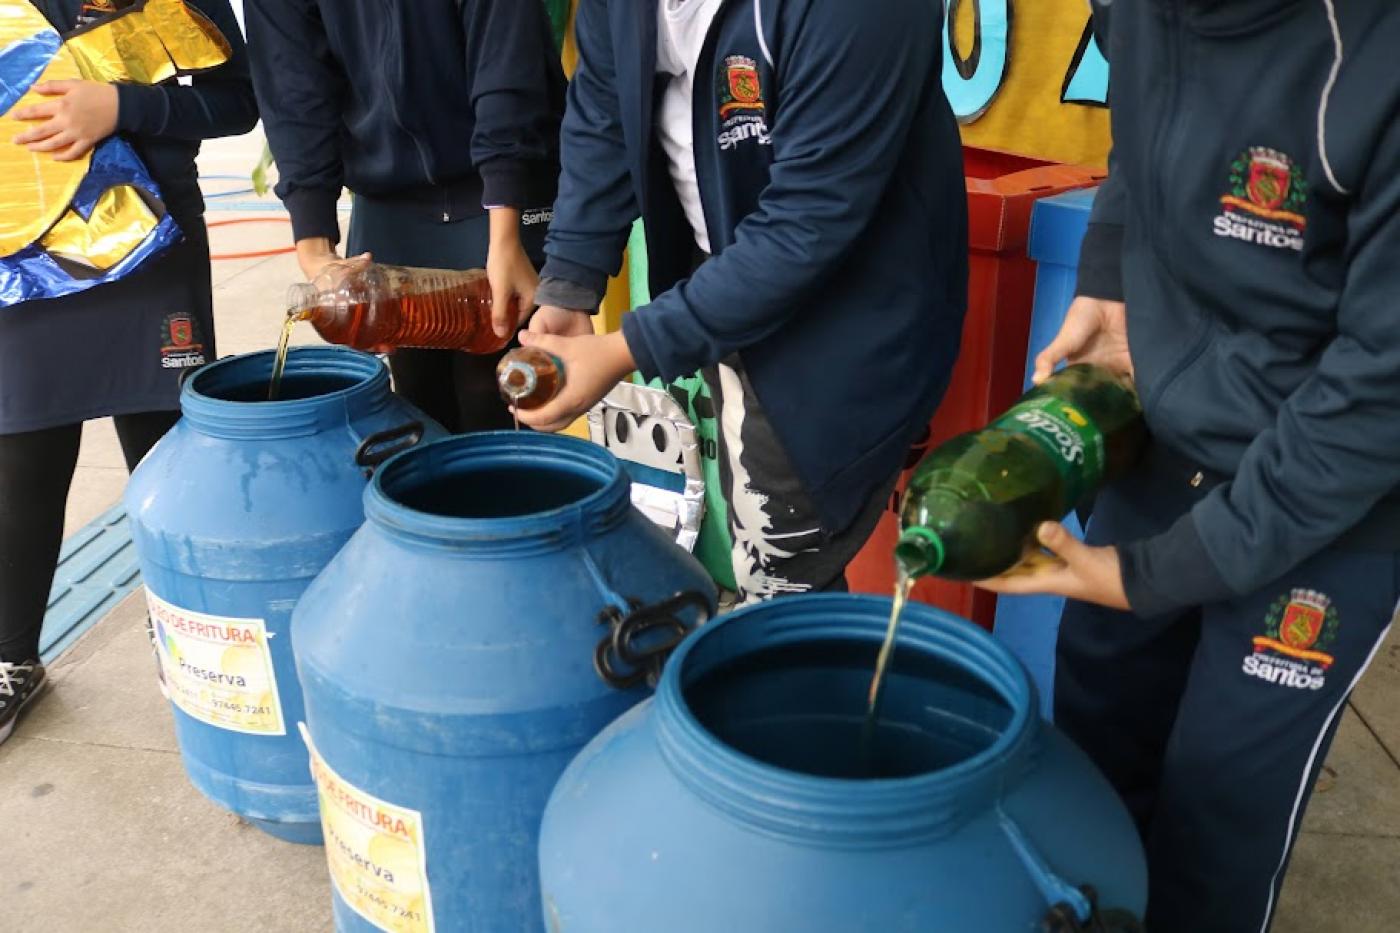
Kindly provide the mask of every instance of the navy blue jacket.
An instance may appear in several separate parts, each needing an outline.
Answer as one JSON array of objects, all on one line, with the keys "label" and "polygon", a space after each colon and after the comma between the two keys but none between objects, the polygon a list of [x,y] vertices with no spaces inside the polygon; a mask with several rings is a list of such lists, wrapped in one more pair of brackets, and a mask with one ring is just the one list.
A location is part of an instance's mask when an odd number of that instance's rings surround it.
[{"label": "navy blue jacket", "polygon": [[1400,549],[1400,219],[1400,5],[1391,0],[1117,0],[1108,25],[1114,150],[1081,261],[1080,294],[1126,300],[1131,354],[1150,429],[1161,444],[1196,463],[1220,484],[1163,536],[1120,546],[1126,591],[1136,612],[1150,614],[1254,592],[1326,546]]},{"label": "navy blue jacket", "polygon": [[557,169],[557,140],[565,83],[542,0],[247,0],[245,9],[254,80],[267,137],[278,167],[277,193],[291,214],[294,237],[340,239],[335,205],[343,186],[363,195],[435,198],[445,220],[481,212],[483,206],[545,206],[552,200]]},{"label": "navy blue jacket", "polygon": [[[244,39],[227,0],[186,0],[216,26],[231,45],[232,55],[223,65],[192,77],[186,86],[173,79],[157,85],[117,84],[118,108],[117,131],[132,143],[160,188],[165,207],[185,226],[197,222],[204,208],[195,162],[202,139],[245,134],[257,124],[257,114]],[[62,35],[86,23],[87,5],[80,0],[39,0],[36,6]]]},{"label": "navy blue jacket", "polygon": [[844,529],[880,482],[893,474],[945,389],[959,342],[966,297],[966,203],[957,125],[941,89],[937,0],[726,0],[707,34],[695,81],[694,135],[698,180],[714,257],[694,271],[694,238],[681,210],[652,125],[660,86],[655,76],[657,0],[581,0],[575,22],[581,65],[571,85],[562,138],[563,169],[543,274],[602,293],[606,275],[617,273],[632,220],[644,217],[653,302],[624,317],[624,334],[643,376],[674,379],[738,352],[761,403],[830,533]]}]

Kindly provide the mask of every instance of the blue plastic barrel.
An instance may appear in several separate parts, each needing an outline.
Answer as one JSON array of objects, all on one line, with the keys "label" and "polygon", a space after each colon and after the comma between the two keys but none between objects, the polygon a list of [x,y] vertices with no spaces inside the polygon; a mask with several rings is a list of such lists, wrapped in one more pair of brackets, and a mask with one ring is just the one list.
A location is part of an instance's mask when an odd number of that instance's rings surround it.
[{"label": "blue plastic barrel", "polygon": [[[909,605],[871,754],[861,742],[865,699],[891,601],[878,596],[795,596],[742,610],[697,631],[672,657],[654,698],[630,711],[591,742],[561,778],[544,816],[540,850],[543,913],[550,933],[772,933],[783,929],[814,933],[1001,933],[1080,929],[1133,931],[1146,899],[1146,863],[1130,816],[1088,758],[1042,719],[1023,667],[993,637],[967,622],[923,604]],[[1045,925],[1056,914],[1079,925]],[[1085,922],[1095,911],[1104,927]]]},{"label": "blue plastic barrel", "polygon": [[[1074,298],[1081,244],[1086,231],[1097,189],[1082,189],[1037,201],[1032,212],[1028,246],[1029,256],[1038,263],[1024,385],[1030,389],[1035,357],[1056,337]],[[1053,690],[1056,638],[1065,599],[1055,596],[1002,596],[998,598],[994,632],[1027,667],[1041,697],[1042,711],[1046,718],[1053,718]],[[1082,533],[1078,519],[1073,513],[1065,518],[1065,525],[1076,534]]]},{"label": "blue plastic barrel", "polygon": [[601,447],[570,437],[504,431],[451,438],[401,454],[383,466],[365,492],[366,523],[309,589],[294,615],[293,644],[306,702],[307,737],[320,791],[337,929],[511,933],[540,929],[537,860],[538,825],[550,790],[574,754],[605,725],[644,695],[643,670],[713,608],[714,589],[702,567],[629,502],[630,482],[614,456]]},{"label": "blue plastic barrel", "polygon": [[362,497],[372,463],[424,436],[441,436],[441,428],[391,393],[387,368],[376,357],[337,347],[295,349],[289,356],[279,402],[265,402],[273,354],[266,352],[224,359],[198,371],[187,380],[180,395],[184,417],[136,469],[124,497],[147,592],[165,689],[172,703],[177,737],[189,779],[207,797],[282,840],[320,843],[320,825],[306,751],[295,726],[304,714],[291,651],[289,624],[292,609],[308,585],[363,522]]}]

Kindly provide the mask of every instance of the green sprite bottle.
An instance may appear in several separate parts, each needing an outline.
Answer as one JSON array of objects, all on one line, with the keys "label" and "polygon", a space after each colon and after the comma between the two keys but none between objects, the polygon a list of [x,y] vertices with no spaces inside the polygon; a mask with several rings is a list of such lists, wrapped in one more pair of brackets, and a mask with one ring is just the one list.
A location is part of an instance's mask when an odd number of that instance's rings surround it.
[{"label": "green sprite bottle", "polygon": [[1067,367],[1024,395],[1011,409],[982,430],[957,436],[930,452],[918,466],[910,482],[901,512],[901,535],[895,555],[900,568],[910,576],[934,575],[955,580],[981,580],[1005,573],[1035,549],[1035,531],[1041,522],[1061,519],[1087,495],[1129,470],[1144,449],[1147,434],[1139,402],[1130,382],[1100,367],[1082,364]]}]

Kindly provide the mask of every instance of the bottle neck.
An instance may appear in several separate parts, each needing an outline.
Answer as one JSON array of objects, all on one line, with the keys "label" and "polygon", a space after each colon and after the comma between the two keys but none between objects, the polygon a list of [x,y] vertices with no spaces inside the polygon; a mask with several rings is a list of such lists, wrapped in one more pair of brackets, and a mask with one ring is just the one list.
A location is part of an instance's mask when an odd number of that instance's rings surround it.
[{"label": "bottle neck", "polygon": [[[902,669],[909,670],[917,660],[938,665],[1005,705],[1006,719],[989,746],[942,768],[905,777],[858,779],[821,777],[777,767],[735,750],[700,723],[689,698],[693,688],[709,674],[730,669],[744,658],[772,657],[775,648],[815,657],[818,672],[833,664],[820,653],[824,642],[848,658],[851,642],[866,643],[873,658],[889,618],[890,601],[870,596],[809,596],[777,600],[739,611],[710,624],[689,639],[670,660],[657,691],[654,710],[659,747],[672,772],[689,790],[740,823],[768,833],[851,847],[892,846],[945,835],[992,805],[1028,768],[1037,734],[1038,704],[1024,671],[1008,651],[982,630],[938,609],[920,604],[907,607],[898,642]],[[763,685],[750,682],[731,696],[706,701],[730,709],[765,693]],[[785,690],[792,669],[773,671],[773,690]]]},{"label": "bottle neck", "polygon": [[538,379],[534,366],[522,360],[515,359],[505,361],[498,376],[498,384],[503,394],[512,401],[528,397],[537,389]]},{"label": "bottle neck", "polygon": [[391,401],[390,381],[386,366],[374,356],[341,347],[300,347],[288,354],[277,401],[267,400],[275,352],[262,351],[224,359],[201,368],[185,382],[181,394],[181,410],[189,425],[205,435],[233,438],[274,438],[306,435],[359,420],[384,408]]},{"label": "bottle neck", "polygon": [[916,577],[935,574],[941,570],[945,559],[945,547],[941,536],[932,530],[923,526],[913,525],[903,530],[895,548],[895,559],[900,570],[906,577]]},{"label": "bottle neck", "polygon": [[630,512],[630,481],[615,457],[602,447],[572,437],[528,432],[500,431],[457,436],[409,450],[388,460],[365,490],[365,518],[381,533],[414,546],[504,558],[555,551],[580,544],[619,525]]}]

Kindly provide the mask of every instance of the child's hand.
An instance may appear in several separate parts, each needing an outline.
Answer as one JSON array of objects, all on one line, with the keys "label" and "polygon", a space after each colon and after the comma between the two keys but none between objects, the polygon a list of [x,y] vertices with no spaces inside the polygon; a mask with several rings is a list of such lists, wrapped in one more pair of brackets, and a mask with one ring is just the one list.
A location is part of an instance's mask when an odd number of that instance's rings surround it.
[{"label": "child's hand", "polygon": [[1017,567],[994,579],[975,583],[980,588],[1004,594],[1052,594],[1123,610],[1130,609],[1122,581],[1121,562],[1116,548],[1086,545],[1058,523],[1048,522],[1040,526],[1037,536],[1039,543],[1050,555]]},{"label": "child's hand", "polygon": [[[486,269],[492,292],[492,328],[497,337],[505,337],[513,333],[534,309],[534,294],[539,282],[538,275],[518,240],[497,246],[494,242],[489,250]],[[519,321],[510,314],[513,302],[519,316]]]},{"label": "child's hand", "polygon": [[1071,304],[1059,334],[1035,359],[1033,382],[1038,385],[1051,375],[1056,365],[1063,359],[1070,364],[1087,363],[1098,365],[1130,379],[1134,376],[1128,341],[1125,303],[1080,296]]},{"label": "child's hand", "polygon": [[564,336],[581,336],[590,335],[595,332],[591,315],[586,312],[578,311],[551,306],[541,306],[529,320],[529,331],[538,334]]},{"label": "child's hand", "polygon": [[42,121],[14,138],[14,145],[25,145],[32,152],[53,152],[55,161],[71,161],[81,158],[116,130],[119,106],[116,86],[107,83],[81,80],[60,80],[41,83],[33,88],[35,92],[51,99],[17,109],[14,113],[16,119],[28,121]]},{"label": "child's hand", "polygon": [[565,383],[557,398],[537,409],[518,411],[520,421],[537,430],[555,432],[567,427],[591,408],[636,367],[623,333],[563,337],[522,331],[519,338],[522,345],[541,349],[556,356],[564,365]]}]

